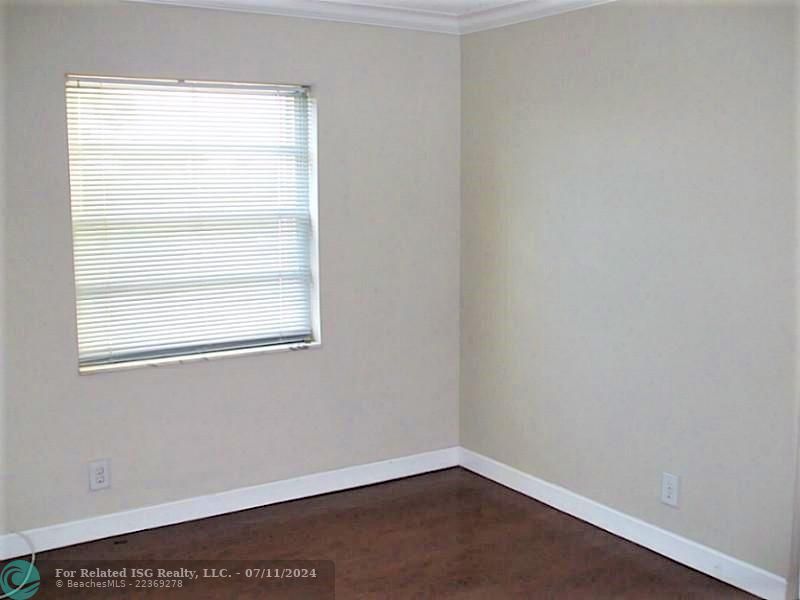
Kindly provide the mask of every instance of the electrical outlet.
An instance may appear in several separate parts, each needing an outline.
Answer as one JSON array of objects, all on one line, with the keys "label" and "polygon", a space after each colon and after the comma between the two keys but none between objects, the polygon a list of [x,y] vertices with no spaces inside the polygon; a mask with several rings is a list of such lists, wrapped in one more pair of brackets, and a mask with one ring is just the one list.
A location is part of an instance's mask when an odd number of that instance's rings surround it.
[{"label": "electrical outlet", "polygon": [[661,500],[663,503],[673,507],[678,507],[680,481],[679,476],[665,472],[662,475]]},{"label": "electrical outlet", "polygon": [[111,463],[110,459],[100,459],[89,463],[89,486],[91,491],[95,491],[107,488],[109,488],[111,484]]}]

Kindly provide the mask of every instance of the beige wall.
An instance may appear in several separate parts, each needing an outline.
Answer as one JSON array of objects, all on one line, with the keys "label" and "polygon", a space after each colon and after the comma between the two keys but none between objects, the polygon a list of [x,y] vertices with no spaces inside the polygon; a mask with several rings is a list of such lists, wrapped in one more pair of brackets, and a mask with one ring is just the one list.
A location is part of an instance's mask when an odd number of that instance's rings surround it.
[{"label": "beige wall", "polygon": [[[782,575],[788,575],[794,455],[794,290],[795,258],[794,35],[791,3],[666,0],[616,3],[468,36],[462,42],[462,312],[461,445],[635,516]],[[658,502],[662,470],[682,476],[681,506],[677,511]]]},{"label": "beige wall", "polygon": [[6,78],[6,0],[0,0],[0,533],[7,531],[6,519],[7,471],[6,461],[8,452],[6,446],[5,403],[5,392],[6,346],[4,333],[5,323],[5,229],[4,225],[6,196],[5,192],[6,188],[5,168],[6,160],[5,144],[6,140],[5,131],[6,127],[5,102]]},{"label": "beige wall", "polygon": [[[800,446],[799,444],[795,454],[795,477],[794,486],[793,519],[790,572],[787,582],[787,590],[797,590],[800,585],[800,501]],[[796,232],[795,276],[794,280],[796,317],[795,322],[795,359],[800,361],[800,353],[798,353],[798,338],[800,338],[800,296],[798,296],[800,271],[800,237]],[[795,23],[795,98],[800,98],[800,1],[795,1]],[[797,401],[795,419],[795,436],[800,444],[800,367],[795,370],[796,391]],[[795,120],[794,124],[795,138],[795,161],[800,157],[800,102],[795,101]],[[795,232],[800,231],[800,171],[795,176],[796,197],[798,202],[795,218]],[[800,591],[796,597],[800,598]]]},{"label": "beige wall", "polygon": [[[451,446],[458,442],[459,148],[459,40],[452,36],[306,20],[112,2],[24,0],[10,11],[9,122],[8,143],[14,154],[9,166],[8,263],[9,423],[10,527],[21,529]],[[319,101],[322,349],[87,376],[78,376],[65,139],[64,76],[66,72],[313,84]],[[87,460],[112,457],[113,489],[98,493],[88,492]]]}]

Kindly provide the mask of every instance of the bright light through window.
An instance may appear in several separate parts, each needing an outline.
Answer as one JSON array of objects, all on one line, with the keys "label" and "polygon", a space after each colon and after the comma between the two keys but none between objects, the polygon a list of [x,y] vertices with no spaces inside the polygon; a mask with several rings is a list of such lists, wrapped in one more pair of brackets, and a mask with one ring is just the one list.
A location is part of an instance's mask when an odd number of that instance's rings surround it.
[{"label": "bright light through window", "polygon": [[79,357],[81,368],[117,363],[311,341],[317,336],[315,272],[315,154],[314,107],[306,87],[147,80],[69,76],[66,86]]}]

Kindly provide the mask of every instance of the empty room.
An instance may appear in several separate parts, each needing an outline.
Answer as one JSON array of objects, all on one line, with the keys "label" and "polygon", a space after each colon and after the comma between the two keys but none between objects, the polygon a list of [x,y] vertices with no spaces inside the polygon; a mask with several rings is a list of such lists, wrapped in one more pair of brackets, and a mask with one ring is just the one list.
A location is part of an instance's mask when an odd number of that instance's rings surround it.
[{"label": "empty room", "polygon": [[335,599],[376,598],[597,600],[800,599],[800,369],[798,365],[800,249],[800,3],[795,0],[0,0],[0,598]]}]

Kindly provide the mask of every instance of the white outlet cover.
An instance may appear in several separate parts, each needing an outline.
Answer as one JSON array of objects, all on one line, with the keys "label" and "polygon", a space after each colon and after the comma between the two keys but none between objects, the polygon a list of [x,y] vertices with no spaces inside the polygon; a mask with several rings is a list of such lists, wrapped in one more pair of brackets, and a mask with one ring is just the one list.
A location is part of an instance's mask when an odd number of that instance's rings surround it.
[{"label": "white outlet cover", "polygon": [[91,491],[95,491],[103,489],[109,488],[111,484],[111,470],[110,459],[100,459],[89,463],[89,486]]},{"label": "white outlet cover", "polygon": [[665,504],[674,507],[678,507],[680,487],[680,480],[679,476],[665,472],[662,474],[661,501]]}]

